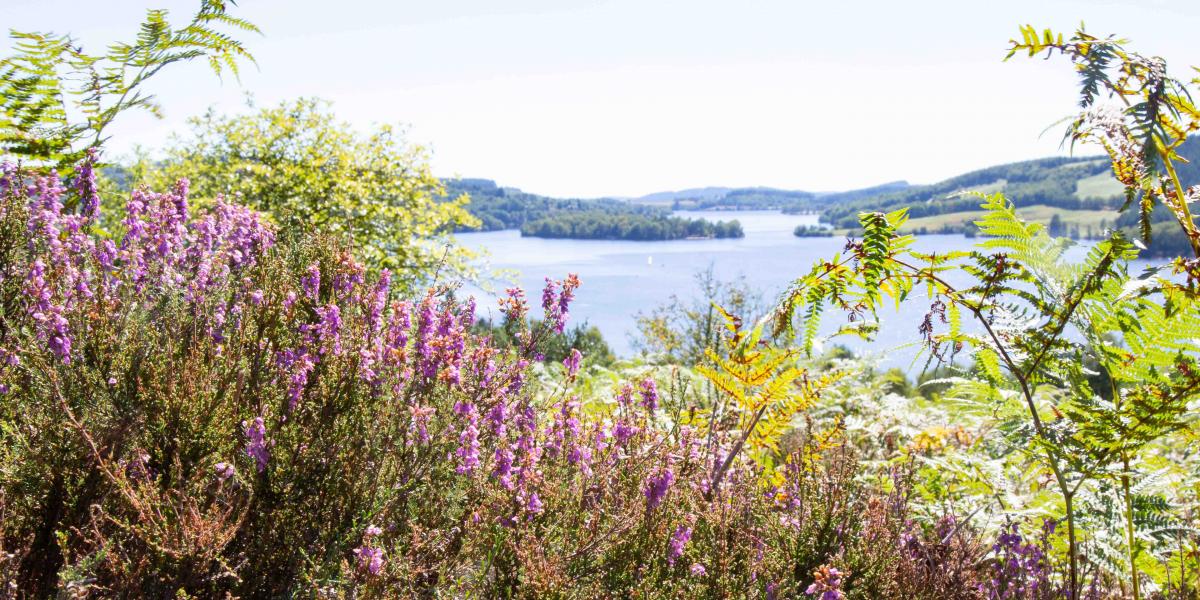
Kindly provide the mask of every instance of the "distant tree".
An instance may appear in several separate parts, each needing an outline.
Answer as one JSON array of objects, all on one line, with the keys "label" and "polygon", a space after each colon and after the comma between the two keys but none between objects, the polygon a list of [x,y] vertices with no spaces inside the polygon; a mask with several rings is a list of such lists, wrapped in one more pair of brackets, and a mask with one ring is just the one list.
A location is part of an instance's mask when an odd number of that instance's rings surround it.
[{"label": "distant tree", "polygon": [[833,231],[831,229],[817,225],[797,225],[793,231],[793,235],[796,237],[833,237]]},{"label": "distant tree", "polygon": [[407,143],[398,130],[385,124],[363,135],[335,117],[326,101],[308,98],[260,109],[250,103],[251,113],[226,117],[211,111],[191,120],[192,135],[174,139],[165,162],[149,170],[151,183],[160,187],[178,178],[189,177],[194,195],[210,198],[223,194],[273,216],[276,221],[314,228],[354,240],[361,257],[378,266],[396,270],[400,284],[416,284],[440,269],[451,272],[465,268],[465,252],[451,244],[451,232],[460,225],[477,223],[464,209],[465,199],[446,201],[441,181],[431,174],[426,149]]},{"label": "distant tree", "polygon": [[1051,218],[1048,227],[1048,232],[1051,236],[1060,237],[1066,234],[1066,229],[1060,215],[1056,213]]}]

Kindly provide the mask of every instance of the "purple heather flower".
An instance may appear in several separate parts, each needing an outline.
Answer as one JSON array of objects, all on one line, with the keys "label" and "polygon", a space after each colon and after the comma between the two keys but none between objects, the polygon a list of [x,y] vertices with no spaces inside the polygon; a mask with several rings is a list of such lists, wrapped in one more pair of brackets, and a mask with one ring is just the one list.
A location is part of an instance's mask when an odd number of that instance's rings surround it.
[{"label": "purple heather flower", "polygon": [[431,417],[436,411],[435,407],[412,406],[410,409],[412,420],[410,427],[416,430],[418,442],[422,444],[428,443],[430,439],[428,431],[428,424]]},{"label": "purple heather flower", "polygon": [[481,383],[486,386],[490,383],[498,368],[494,360],[488,359],[482,372],[481,379]]},{"label": "purple heather flower", "polygon": [[367,545],[363,545],[353,551],[358,560],[358,566],[359,570],[373,576],[377,575],[382,571],[383,565],[383,549]]},{"label": "purple heather flower", "polygon": [[[997,559],[992,563],[990,580],[986,582],[984,586],[989,598],[1021,598],[1033,595],[1039,590],[1051,590],[1050,568],[1041,547],[1037,543],[1026,542],[1020,533],[1016,523],[1011,523],[1002,529],[992,550]],[[1047,537],[1053,533],[1055,523],[1052,519],[1043,522],[1042,535]]]},{"label": "purple heather flower", "polygon": [[365,280],[365,268],[356,262],[351,258],[347,257],[341,263],[342,269],[335,273],[332,284],[335,293],[339,299],[344,299],[352,297],[358,299],[357,295],[353,294],[355,286],[362,284]]},{"label": "purple heather flower", "polygon": [[633,387],[626,383],[619,389],[616,395],[616,399],[619,407],[626,407],[630,405],[632,400]]},{"label": "purple heather flower", "polygon": [[567,457],[569,463],[578,467],[582,475],[586,478],[591,476],[593,472],[591,466],[593,455],[593,450],[590,446],[577,444],[571,446]]},{"label": "purple heather flower", "polygon": [[287,374],[288,382],[288,412],[294,411],[298,404],[308,383],[309,375],[316,365],[318,358],[303,348],[295,350],[286,350],[279,353],[279,363],[282,371]]},{"label": "purple heather flower", "polygon": [[568,377],[574,377],[577,373],[580,367],[582,356],[578,349],[572,348],[568,356],[564,359],[563,363],[567,371]]},{"label": "purple heather flower", "polygon": [[80,214],[89,219],[95,217],[99,210],[100,200],[94,169],[95,165],[98,161],[98,148],[90,148],[78,169],[75,184],[80,201]]},{"label": "purple heather flower", "polygon": [[532,514],[539,514],[544,510],[544,506],[537,493],[533,491],[530,495],[526,504],[526,511]]},{"label": "purple heather flower", "polygon": [[617,441],[618,444],[624,444],[638,433],[638,427],[624,418],[620,418],[613,427],[613,436]]},{"label": "purple heather flower", "polygon": [[380,274],[374,290],[372,294],[366,320],[368,328],[373,335],[378,332],[382,325],[381,316],[387,301],[391,278],[391,272],[387,269],[383,269]]},{"label": "purple heather flower", "polygon": [[506,422],[507,418],[506,404],[502,399],[488,412],[487,416],[492,432],[498,437],[504,437],[507,432]]},{"label": "purple heather flower", "polygon": [[264,293],[261,289],[257,289],[252,291],[248,296],[250,303],[255,306],[261,306],[264,301]]},{"label": "purple heather flower", "polygon": [[480,465],[480,443],[478,439],[479,432],[477,422],[478,418],[474,406],[467,404],[465,412],[466,422],[459,436],[459,446],[455,451],[455,455],[458,460],[457,474],[469,474]]},{"label": "purple heather flower", "polygon": [[254,459],[259,473],[263,472],[266,468],[269,457],[265,435],[266,431],[263,418],[260,416],[254,419],[253,423],[249,424],[243,422],[244,433],[248,441],[246,451],[247,455]]},{"label": "purple heather flower", "polygon": [[225,462],[219,462],[214,465],[214,468],[218,481],[224,482],[235,474],[235,468],[232,464]]},{"label": "purple heather flower", "polygon": [[706,569],[702,564],[698,563],[693,563],[689,569],[690,574],[695,577],[700,577],[706,575]]},{"label": "purple heather flower", "polygon": [[37,337],[46,343],[48,348],[65,364],[70,364],[72,343],[69,331],[69,322],[64,315],[65,307],[52,301],[54,292],[46,279],[47,267],[41,258],[36,258],[32,264],[26,279],[25,295],[32,300],[29,309],[30,318],[37,323]]},{"label": "purple heather flower", "polygon": [[459,326],[464,329],[469,329],[473,326],[475,321],[476,303],[474,296],[469,296],[461,310],[459,320]]},{"label": "purple heather flower", "polygon": [[493,474],[500,482],[504,488],[511,491],[513,487],[511,473],[512,475],[513,462],[515,457],[513,452],[508,447],[502,447],[495,450]]},{"label": "purple heather flower", "polygon": [[841,589],[843,582],[843,573],[836,568],[826,565],[822,565],[813,572],[814,581],[804,592],[809,596],[815,596],[822,600],[843,600],[844,595]]},{"label": "purple heather flower", "polygon": [[645,483],[643,487],[643,493],[646,497],[648,502],[648,509],[652,510],[658,507],[661,503],[675,479],[672,469],[668,466],[649,478]]},{"label": "purple heather flower", "polygon": [[306,273],[301,280],[301,287],[307,297],[314,302],[317,300],[320,286],[320,266],[316,263],[312,263],[308,268]]},{"label": "purple heather flower", "polygon": [[317,308],[316,310],[319,320],[316,329],[318,337],[321,342],[332,346],[333,353],[338,356],[341,352],[340,331],[342,324],[341,316],[339,307],[335,304],[330,304],[326,306]]},{"label": "purple heather flower", "polygon": [[689,541],[692,534],[692,528],[685,525],[681,524],[676,529],[670,540],[668,552],[668,564],[672,566],[676,563],[677,559],[681,557],[685,548]]},{"label": "purple heather flower", "polygon": [[548,276],[545,280],[545,286],[543,290],[542,301],[543,310],[549,315],[557,308],[558,284]]},{"label": "purple heather flower", "polygon": [[648,376],[640,382],[639,390],[642,400],[642,404],[648,412],[653,412],[657,409],[659,396],[655,381]]}]

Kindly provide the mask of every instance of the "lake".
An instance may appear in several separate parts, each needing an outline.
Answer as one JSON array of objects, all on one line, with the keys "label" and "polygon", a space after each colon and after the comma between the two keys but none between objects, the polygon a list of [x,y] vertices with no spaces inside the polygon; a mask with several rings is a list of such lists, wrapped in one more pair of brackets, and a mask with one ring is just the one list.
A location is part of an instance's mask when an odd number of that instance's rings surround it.
[{"label": "lake", "polygon": [[[716,220],[739,219],[745,232],[745,238],[646,242],[630,241],[546,239],[521,236],[517,230],[458,234],[459,242],[472,249],[489,251],[490,257],[480,265],[486,268],[511,270],[534,306],[539,303],[545,276],[560,279],[568,273],[578,273],[582,283],[571,311],[572,323],[585,321],[598,327],[616,354],[631,357],[636,315],[666,302],[673,293],[687,299],[700,295],[694,276],[711,265],[718,279],[727,280],[742,275],[771,302],[798,276],[808,271],[816,260],[833,256],[844,248],[845,238],[797,238],[791,233],[798,224],[817,224],[817,215],[788,215],[773,211],[679,211],[678,216]],[[888,310],[880,314],[881,330],[873,349],[883,365],[908,369],[917,349],[898,347],[919,339],[917,329],[930,305],[923,289],[914,292],[898,311]],[[965,249],[974,241],[959,235],[927,235],[917,237],[916,247],[926,253]],[[493,296],[479,300],[479,315],[495,318],[500,314]],[[842,315],[832,310],[826,312],[826,332],[845,321]],[[505,283],[495,286],[502,291]]]}]

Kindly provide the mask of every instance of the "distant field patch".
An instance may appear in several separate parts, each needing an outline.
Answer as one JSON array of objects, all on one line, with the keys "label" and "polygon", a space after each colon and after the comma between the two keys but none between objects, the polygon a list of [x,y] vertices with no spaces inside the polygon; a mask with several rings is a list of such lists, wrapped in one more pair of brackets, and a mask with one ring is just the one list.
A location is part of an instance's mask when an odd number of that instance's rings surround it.
[{"label": "distant field patch", "polygon": [[1106,172],[1078,180],[1076,184],[1075,196],[1080,199],[1093,198],[1110,198],[1119,196],[1124,193],[1124,188],[1110,173]]},{"label": "distant field patch", "polygon": [[965,191],[981,194],[990,194],[1003,191],[1007,185],[1007,179],[1000,179],[990,183],[971,187],[966,189]]},{"label": "distant field patch", "polygon": [[[1102,223],[1108,226],[1112,225],[1119,213],[1114,211],[1068,210],[1042,205],[1034,205],[1017,209],[1017,213],[1023,219],[1048,225],[1053,215],[1058,214],[1066,227],[1078,226],[1083,234],[1088,226],[1092,227],[1095,233],[1099,233]],[[947,228],[958,229],[982,218],[985,213],[981,210],[945,214],[912,219],[908,221],[903,231],[910,232],[924,228],[929,232],[936,232]]]}]

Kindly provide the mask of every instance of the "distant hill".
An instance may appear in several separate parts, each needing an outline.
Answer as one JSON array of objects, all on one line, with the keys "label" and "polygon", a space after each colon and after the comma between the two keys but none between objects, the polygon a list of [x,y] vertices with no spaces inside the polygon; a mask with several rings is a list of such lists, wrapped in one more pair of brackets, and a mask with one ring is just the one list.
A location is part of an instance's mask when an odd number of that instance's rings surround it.
[{"label": "distant hill", "polygon": [[[1111,227],[1129,228],[1136,220],[1136,213],[1118,213],[1124,201],[1123,189],[1111,174],[1110,161],[1104,156],[1042,158],[980,169],[928,185],[913,185],[901,180],[860,189],[838,192],[815,192],[764,187],[704,187],[658,192],[634,198],[564,199],[533,194],[484,179],[444,180],[450,195],[471,194],[470,211],[482,221],[482,230],[519,229],[528,232],[598,230],[608,227],[630,232],[637,227],[676,232],[687,229],[678,223],[668,226],[661,222],[674,209],[818,211],[823,222],[838,230],[855,230],[858,225],[857,214],[863,211],[889,211],[906,206],[909,210],[908,231],[919,233],[973,233],[975,221],[981,216],[979,198],[964,192],[1002,192],[1016,204],[1022,217],[1054,227],[1053,234],[1083,238],[1098,236]],[[1192,162],[1179,165],[1180,176],[1187,185],[1200,184],[1200,139],[1192,138],[1181,147],[1180,154]],[[1156,237],[1149,253],[1171,254],[1177,245],[1167,212],[1156,213]],[[660,221],[655,225],[646,225],[651,219]]]},{"label": "distant hill", "polygon": [[[973,233],[975,221],[981,216],[979,198],[963,192],[1003,192],[1017,207],[1021,217],[1048,225],[1054,235],[1087,238],[1102,235],[1105,230],[1115,227],[1123,228],[1133,234],[1137,219],[1136,211],[1117,212],[1125,201],[1124,190],[1111,174],[1111,165],[1107,156],[1045,158],[985,168],[954,177],[935,184],[910,186],[895,190],[881,190],[877,193],[852,192],[858,196],[832,195],[822,197],[821,220],[837,229],[852,230],[858,226],[857,213],[865,211],[889,211],[904,207],[909,209],[908,231],[919,233]],[[1176,254],[1187,243],[1175,231],[1168,210],[1155,211],[1155,238],[1145,254],[1167,256]],[[1200,138],[1191,138],[1180,147],[1179,154],[1191,162],[1179,164],[1177,170],[1185,186],[1200,184]]]},{"label": "distant hill", "polygon": [[517,188],[501,187],[490,179],[443,179],[448,197],[453,198],[465,193],[472,198],[466,209],[481,222],[477,230],[519,229],[523,236],[582,239],[663,240],[695,238],[736,238],[744,235],[739,223],[735,220],[714,223],[700,219],[690,219],[672,216],[669,207],[640,204],[612,198],[588,199],[570,199],[554,198],[525,192]]},{"label": "distant hill", "polygon": [[848,228],[857,226],[857,213],[868,210],[888,211],[907,206],[911,218],[916,218],[977,210],[981,202],[977,197],[962,194],[966,192],[1003,192],[1018,206],[1042,205],[1071,210],[1115,210],[1123,201],[1122,188],[1111,176],[1107,157],[1053,157],[991,167],[963,174],[935,184],[910,186],[902,189],[863,195],[845,202],[829,203],[822,212],[822,219],[836,227]]},{"label": "distant hill", "polygon": [[727,187],[705,187],[701,188],[694,188],[676,191],[666,191],[653,193],[631,199],[635,202],[642,204],[662,204],[669,205],[678,200],[701,200],[716,199],[724,196],[734,188]]},{"label": "distant hill", "polygon": [[786,212],[812,211],[828,203],[850,201],[863,197],[906,188],[908,184],[902,180],[862,189],[843,192],[813,192],[801,190],[789,190],[767,187],[709,187],[653,193],[632,200],[640,204],[669,206],[677,210],[701,209],[746,210],[782,210]]},{"label": "distant hill", "polygon": [[884,194],[901,191],[907,189],[912,186],[906,181],[900,180],[865,188],[841,192],[835,192],[817,193],[817,199],[823,204],[835,204],[854,201],[864,198],[873,197]]},{"label": "distant hill", "polygon": [[665,208],[638,205],[628,201],[607,198],[597,199],[572,199],[556,198],[525,192],[515,187],[501,187],[488,178],[443,179],[448,197],[453,198],[465,193],[472,198],[467,210],[482,222],[478,229],[487,231],[507,229],[519,229],[527,223],[543,219],[554,214],[566,212],[595,211],[650,216],[666,215],[669,211]]}]

